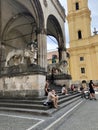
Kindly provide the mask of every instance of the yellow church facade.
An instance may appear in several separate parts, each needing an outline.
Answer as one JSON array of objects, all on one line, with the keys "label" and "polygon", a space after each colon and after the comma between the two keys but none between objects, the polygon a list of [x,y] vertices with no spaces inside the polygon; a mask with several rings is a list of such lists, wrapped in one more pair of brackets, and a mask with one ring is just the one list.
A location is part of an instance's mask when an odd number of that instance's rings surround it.
[{"label": "yellow church facade", "polygon": [[91,12],[88,7],[88,0],[67,0],[68,13],[67,18],[69,30],[69,34],[70,42],[69,40],[70,46],[68,50],[70,54],[70,72],[73,81],[80,81],[85,80],[87,81],[92,79],[93,80],[98,80],[98,44],[98,37],[96,29],[93,36],[92,34],[91,36]]}]

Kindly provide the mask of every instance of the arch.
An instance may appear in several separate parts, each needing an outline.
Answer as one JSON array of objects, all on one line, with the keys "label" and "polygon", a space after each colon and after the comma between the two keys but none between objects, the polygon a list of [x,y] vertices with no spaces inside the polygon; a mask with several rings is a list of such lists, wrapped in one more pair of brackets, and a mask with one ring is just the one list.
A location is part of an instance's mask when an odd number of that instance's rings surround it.
[{"label": "arch", "polygon": [[[31,4],[33,9],[33,11],[29,9],[29,5],[27,7],[26,2],[20,1],[22,0],[16,0],[18,1],[14,0],[16,1],[11,1],[13,5],[16,5],[20,7],[18,8],[22,8],[21,12],[17,11],[16,10],[16,14],[9,19],[6,25],[3,30],[2,35],[2,39],[4,39],[4,36],[9,28],[13,23],[13,21],[14,23],[16,19],[19,19],[17,18],[24,16],[27,20],[27,18],[32,19],[30,18],[34,19],[36,26],[37,33],[43,29],[44,25],[44,18],[43,13],[40,2],[35,0],[28,0],[31,2],[29,4]],[[36,14],[36,16],[32,15],[35,14]],[[16,8],[17,10],[19,9],[17,8]],[[14,9],[14,6],[13,7]],[[32,13],[33,12],[35,13]]]},{"label": "arch", "polygon": [[78,32],[78,39],[82,39],[82,33],[80,29]]},{"label": "arch", "polygon": [[[28,24],[32,24],[34,21],[35,25],[36,23],[33,16],[29,13],[28,12],[24,12],[22,13],[21,13],[14,15],[15,16],[11,18],[7,23],[3,31],[2,36],[2,40],[5,41],[6,41],[6,36],[9,31],[13,29],[14,29],[14,23],[17,23],[17,19],[18,20],[23,17],[25,17],[23,18],[27,20],[28,18],[28,22],[30,18],[31,22],[31,23]],[[22,24],[21,25],[22,27]],[[18,26],[18,25],[17,24],[17,26]],[[16,30],[16,27],[15,28]],[[19,31],[19,28],[18,29]],[[23,31],[22,30],[22,32],[23,32]]]},{"label": "arch", "polygon": [[39,29],[42,30],[44,27],[44,16],[40,2],[41,1],[36,0],[32,0],[30,1],[34,2],[35,6],[37,10],[39,20],[39,24],[37,25],[39,25]]},{"label": "arch", "polygon": [[[31,5],[32,5],[32,7],[34,10],[34,14],[36,14],[35,20],[37,17],[37,28],[38,30],[36,31],[41,32],[44,27],[44,21],[45,23],[44,19],[44,15],[43,12],[40,1],[38,0],[29,0]],[[28,11],[32,14],[32,11],[30,11],[29,6],[27,8],[26,2],[19,0],[18,0],[20,4],[21,3],[24,7],[26,7]]]},{"label": "arch", "polygon": [[78,10],[79,10],[79,2],[76,2],[75,5],[75,9]]},{"label": "arch", "polygon": [[[26,2],[24,2],[20,0],[8,0],[6,4],[9,4],[10,1],[10,6],[8,6],[8,9],[10,9],[10,13],[7,18],[6,22],[1,35],[2,39],[2,44],[5,45],[5,50],[3,51],[2,52],[3,61],[5,62],[6,57],[9,52],[14,49],[23,49],[27,47],[28,47],[27,44],[29,45],[34,39],[34,41],[37,40],[37,34],[40,33],[44,26],[44,20],[42,8],[40,2],[40,1],[33,0],[29,0],[28,2],[24,0]],[[6,55],[4,56],[3,57],[3,52]],[[33,8],[28,8],[31,7]],[[3,7],[2,10],[3,12]],[[34,14],[35,12],[35,16]],[[4,64],[3,62],[2,64]],[[27,4],[29,5],[26,5]],[[11,34],[13,35],[10,35]]]},{"label": "arch", "polygon": [[[64,42],[63,33],[62,33],[62,30],[60,25],[56,17],[53,15],[49,15],[47,19],[47,35],[51,35],[51,36],[54,36],[57,39],[57,41],[59,41],[59,37],[58,37],[58,34],[62,38],[62,42]],[[52,29],[50,30],[50,29]],[[52,30],[52,31],[51,31]]]},{"label": "arch", "polygon": [[62,58],[62,50],[65,46],[64,45],[64,38],[62,30],[60,25],[57,19],[54,15],[53,16],[52,14],[48,16],[47,21],[47,35],[49,35],[55,37],[58,42],[58,46],[59,58],[59,62]]}]

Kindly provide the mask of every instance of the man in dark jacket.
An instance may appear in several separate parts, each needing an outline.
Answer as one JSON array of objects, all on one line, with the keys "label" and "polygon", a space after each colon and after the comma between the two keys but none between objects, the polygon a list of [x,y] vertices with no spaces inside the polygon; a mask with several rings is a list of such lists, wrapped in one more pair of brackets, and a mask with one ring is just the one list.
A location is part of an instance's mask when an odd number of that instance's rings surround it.
[{"label": "man in dark jacket", "polygon": [[94,91],[95,86],[92,80],[90,80],[89,85],[90,96],[90,100],[95,99],[96,101],[95,93],[95,89]]}]

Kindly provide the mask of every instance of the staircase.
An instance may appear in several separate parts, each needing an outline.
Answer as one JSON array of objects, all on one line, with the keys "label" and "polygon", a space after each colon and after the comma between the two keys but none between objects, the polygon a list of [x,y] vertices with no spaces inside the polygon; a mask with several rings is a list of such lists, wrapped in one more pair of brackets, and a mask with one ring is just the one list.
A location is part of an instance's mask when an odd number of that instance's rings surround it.
[{"label": "staircase", "polygon": [[4,111],[23,112],[31,113],[35,115],[39,115],[50,116],[57,111],[58,111],[64,107],[65,107],[70,104],[80,99],[81,98],[81,94],[79,92],[69,93],[69,95],[62,95],[58,90],[59,101],[58,103],[59,107],[58,109],[52,108],[47,107],[49,106],[44,106],[43,103],[46,99],[46,97],[45,96],[31,99],[24,99],[26,100],[20,99],[11,99],[1,98],[0,101],[0,111]]}]

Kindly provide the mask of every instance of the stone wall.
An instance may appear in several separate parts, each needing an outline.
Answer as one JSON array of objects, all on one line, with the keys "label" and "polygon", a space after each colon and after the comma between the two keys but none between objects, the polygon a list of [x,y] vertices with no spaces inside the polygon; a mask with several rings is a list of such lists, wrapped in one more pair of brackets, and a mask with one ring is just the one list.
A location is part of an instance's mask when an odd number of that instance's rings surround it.
[{"label": "stone wall", "polygon": [[36,74],[34,75],[29,75],[9,77],[4,77],[0,78],[0,97],[15,98],[25,98],[40,97],[44,95],[45,77],[46,79],[45,75]]}]

